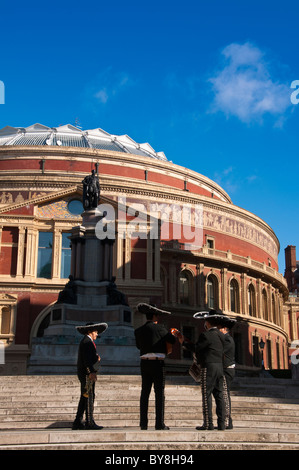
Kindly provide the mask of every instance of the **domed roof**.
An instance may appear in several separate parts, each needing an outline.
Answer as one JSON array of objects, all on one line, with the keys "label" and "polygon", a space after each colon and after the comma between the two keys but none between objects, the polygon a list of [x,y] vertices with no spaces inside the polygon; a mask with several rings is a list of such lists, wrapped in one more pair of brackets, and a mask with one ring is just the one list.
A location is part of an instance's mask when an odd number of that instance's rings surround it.
[{"label": "domed roof", "polygon": [[26,128],[6,126],[0,130],[0,146],[61,146],[87,148],[99,149],[133,154],[157,159],[167,161],[166,155],[162,152],[156,152],[148,143],[138,144],[127,135],[113,135],[99,128],[84,131],[77,127],[67,124],[56,128],[52,128],[39,124],[35,124]]}]

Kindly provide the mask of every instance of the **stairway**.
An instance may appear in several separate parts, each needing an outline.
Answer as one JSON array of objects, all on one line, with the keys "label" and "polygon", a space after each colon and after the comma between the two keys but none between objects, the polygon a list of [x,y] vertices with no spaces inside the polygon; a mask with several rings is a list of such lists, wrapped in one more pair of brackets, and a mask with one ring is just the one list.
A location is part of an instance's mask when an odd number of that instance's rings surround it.
[{"label": "stairway", "polygon": [[166,400],[165,415],[165,422],[170,427],[170,431],[155,431],[154,426],[154,392],[151,393],[149,412],[149,427],[147,431],[141,431],[139,427],[140,376],[116,376],[100,375],[96,384],[95,421],[105,428],[100,431],[71,431],[71,425],[75,415],[80,391],[78,379],[74,376],[0,376],[0,450],[9,449],[56,450],[60,449],[85,450],[153,450],[240,449],[299,449],[299,381],[267,378],[248,379],[244,378],[235,378],[232,394],[232,404],[234,429],[223,431],[196,431],[195,427],[202,424],[201,397],[200,387],[189,377],[167,377],[165,393]]}]

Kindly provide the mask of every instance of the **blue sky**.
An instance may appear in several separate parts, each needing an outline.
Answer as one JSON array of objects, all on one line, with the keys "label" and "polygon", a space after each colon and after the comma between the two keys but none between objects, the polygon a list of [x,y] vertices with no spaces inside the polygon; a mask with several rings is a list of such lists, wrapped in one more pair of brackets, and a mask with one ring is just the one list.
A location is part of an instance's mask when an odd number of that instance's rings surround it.
[{"label": "blue sky", "polygon": [[218,0],[214,1],[187,0],[183,2],[163,0],[147,2],[131,1],[39,2],[2,1],[0,12],[0,39],[1,43],[0,80],[5,84],[5,104],[0,104],[0,128],[7,125],[25,127],[38,122],[51,127],[79,122],[83,129],[101,128],[113,134],[127,134],[139,143],[149,142],[156,151],[163,151],[169,160],[203,174],[219,183],[230,195],[233,203],[256,214],[273,228],[281,243],[279,259],[280,272],[284,273],[284,248],[289,244],[296,245],[299,260],[299,222],[297,214],[298,189],[299,105],[291,103],[291,83],[299,78],[298,43],[299,4],[295,1]]}]

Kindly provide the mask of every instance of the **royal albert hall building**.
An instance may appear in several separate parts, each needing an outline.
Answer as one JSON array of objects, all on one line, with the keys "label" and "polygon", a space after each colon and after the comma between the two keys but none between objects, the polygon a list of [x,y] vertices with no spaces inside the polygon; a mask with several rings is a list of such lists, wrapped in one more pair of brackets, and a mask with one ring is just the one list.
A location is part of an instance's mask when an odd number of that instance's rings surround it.
[{"label": "royal albert hall building", "polygon": [[[193,319],[193,313],[208,308],[214,308],[239,319],[232,332],[236,345],[236,362],[239,373],[269,369],[289,369],[290,328],[288,312],[284,305],[289,296],[286,281],[278,271],[279,242],[271,227],[257,216],[233,204],[228,194],[216,183],[203,175],[169,161],[163,152],[157,152],[148,144],[139,144],[126,135],[112,135],[100,129],[83,131],[71,125],[54,128],[36,124],[26,128],[5,127],[0,132],[0,340],[5,346],[5,363],[0,365],[0,374],[26,374],[33,337],[42,336],[49,320],[49,310],[68,281],[71,256],[70,234],[73,227],[80,225],[82,218],[82,179],[94,170],[99,176],[101,191],[101,201],[116,208],[120,200],[124,205],[121,222],[132,225],[136,216],[146,213],[146,225],[153,206],[159,223],[159,236],[119,236],[119,224],[114,245],[113,267],[117,288],[125,295],[132,312],[131,323],[135,328],[144,321],[144,317],[136,312],[138,302],[149,302],[173,313],[167,320],[169,327],[177,327],[188,339],[195,340],[203,326],[201,321]],[[201,227],[201,243],[195,243],[175,228],[180,210],[184,207],[201,209],[200,222],[190,217],[190,227]],[[187,370],[193,358],[177,343],[167,361],[170,370]]]}]

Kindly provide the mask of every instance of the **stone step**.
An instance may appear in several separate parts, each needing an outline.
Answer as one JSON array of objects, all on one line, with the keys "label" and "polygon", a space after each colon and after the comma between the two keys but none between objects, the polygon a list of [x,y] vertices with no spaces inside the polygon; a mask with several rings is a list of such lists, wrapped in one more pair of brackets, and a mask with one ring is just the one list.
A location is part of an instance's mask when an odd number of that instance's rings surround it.
[{"label": "stone step", "polygon": [[[27,376],[15,377],[0,377],[1,400],[0,405],[0,428],[12,427],[14,422],[25,421],[25,427],[37,421],[51,423],[69,421],[75,414],[79,396],[79,385],[77,377],[73,376],[64,377],[60,376]],[[237,380],[232,395],[233,414],[235,418],[243,422],[250,420],[263,421],[275,418],[278,422],[285,421],[297,423],[299,398],[285,398],[285,389],[293,385],[293,381],[285,386],[286,382],[261,380],[261,382],[244,380]],[[95,413],[103,417],[106,423],[111,424],[114,420],[125,425],[134,425],[139,411],[140,383],[140,377],[132,376],[101,376],[100,381],[97,385],[97,394],[101,397],[95,401]],[[187,378],[168,378],[166,386],[166,413],[170,420],[177,422],[191,422],[190,414],[193,418],[193,422],[201,418],[201,389]],[[260,390],[263,386],[269,394],[269,388],[277,390],[277,382],[283,393],[278,402],[276,396],[260,396]],[[246,389],[240,391],[237,387],[238,382],[244,387],[247,382],[254,389],[258,396],[245,396]],[[150,412],[154,411],[154,395],[152,391],[150,402]],[[105,411],[109,406],[109,420]],[[172,409],[175,409],[176,421],[173,417]],[[118,401],[121,390],[121,403]]]},{"label": "stone step", "polygon": [[201,431],[180,429],[165,431],[157,431],[153,430],[141,431],[136,428],[128,430],[120,429],[116,430],[86,431],[54,430],[26,431],[0,432],[0,450],[103,450],[108,451],[127,450],[165,450],[169,452],[173,451],[198,450],[299,450],[298,434],[291,431],[279,431],[271,429],[256,430],[248,429],[237,429],[226,431]]},{"label": "stone step", "polygon": [[[54,430],[61,429],[71,429],[72,420],[68,420],[64,421],[60,419],[59,421],[51,423],[43,421],[24,421],[17,423],[8,422],[7,425],[0,430],[1,432],[8,431],[14,432],[17,430],[39,430],[50,429]],[[272,420],[259,422],[234,419],[234,427],[243,430],[248,428],[258,430],[256,429],[262,430],[266,428],[282,432],[291,430],[297,434],[298,441],[299,443],[299,426],[292,423],[277,423]],[[138,428],[138,419],[123,421],[115,420],[116,421],[98,419],[95,417],[96,422],[105,428],[114,429],[130,429],[135,427]],[[193,429],[202,424],[202,420],[171,420],[166,418],[166,424],[172,429],[183,428],[187,429],[188,428]],[[148,427],[154,429],[154,420],[149,420]]]},{"label": "stone step", "polygon": [[[20,426],[20,423],[24,423],[24,427],[34,427],[38,422],[41,425],[56,427],[65,427],[65,423],[69,423],[69,427],[74,419],[75,413],[63,414],[61,412],[56,414],[40,415],[9,415],[1,420],[0,429],[15,427]],[[248,426],[250,422],[257,426],[264,426],[268,423],[273,423],[278,427],[291,426],[296,429],[299,428],[299,422],[298,417],[293,418],[289,416],[263,415],[256,415],[240,414],[232,412],[233,422],[239,422],[238,426],[243,427]],[[117,414],[111,415],[94,412],[94,416],[96,421],[103,425],[113,427],[122,426],[120,427],[133,426],[138,426],[139,422],[139,410],[133,414]],[[198,412],[197,416],[189,415],[183,417],[165,412],[165,420],[169,426],[195,426],[201,424],[202,414]],[[149,414],[149,420],[154,423],[154,412]]]},{"label": "stone step", "polygon": [[[75,415],[75,413],[64,414],[60,412],[56,414],[38,415],[39,414],[17,415],[9,415],[1,419],[0,429],[25,429],[66,428],[70,428]],[[240,428],[253,427],[258,428],[262,428],[266,427],[278,429],[287,429],[291,428],[299,432],[299,422],[298,417],[293,418],[289,416],[265,415],[240,414],[233,411],[232,415],[234,424]],[[95,413],[94,415],[96,422],[106,427],[120,428],[134,427],[139,425],[139,410],[136,410],[135,414],[117,414],[110,416],[109,414]],[[190,427],[194,428],[202,423],[202,414],[198,413],[190,417],[190,415],[182,417],[165,412],[165,420],[168,426],[172,428],[183,427]],[[149,426],[154,426],[154,412],[149,412]]]},{"label": "stone step", "polygon": [[154,431],[154,419],[155,415],[154,392],[151,393],[149,408],[149,431],[139,431],[139,402],[141,385],[140,376],[100,376],[96,386],[95,421],[105,427],[102,431],[72,431],[70,428],[76,412],[80,391],[78,379],[74,376],[11,376],[0,378],[0,449],[65,450],[154,450],[249,449],[277,450],[282,449],[299,450],[299,386],[293,381],[235,379],[232,401],[234,429],[222,432],[218,431],[200,432],[194,428],[202,423],[201,396],[201,388],[188,377],[167,377],[165,393],[166,397],[165,419],[170,431]]},{"label": "stone step", "polygon": [[[71,412],[77,408],[79,398],[69,401],[66,399],[59,401],[56,399],[46,401],[31,401],[26,398],[23,400],[4,402],[0,402],[0,416],[11,414],[29,414],[33,412],[39,414],[60,412],[64,413]],[[299,415],[299,404],[295,404],[291,402],[284,403],[270,402],[247,402],[236,399],[232,399],[232,406],[236,412],[242,413],[261,414],[287,415],[295,417]],[[109,414],[116,413],[134,413],[139,407],[139,400],[123,400],[120,404],[119,400],[108,401],[102,400],[95,400],[95,409],[104,414],[109,409]],[[165,410],[169,413],[174,412],[183,415],[194,413],[194,410],[201,408],[201,397],[197,400],[187,401],[183,402],[179,400],[172,400],[166,397]],[[149,404],[149,411],[154,411],[155,402],[154,397],[150,397]]]},{"label": "stone step", "polygon": [[[0,376],[1,382],[7,384],[11,383],[15,385],[16,381],[20,383],[28,384],[32,383],[37,384],[48,384],[71,383],[76,384],[78,380],[76,375],[21,375],[17,376]],[[234,387],[262,387],[266,388],[274,386],[276,387],[285,386],[297,388],[299,381],[291,379],[256,378],[235,377],[233,384]],[[98,374],[98,377],[101,382],[116,384],[122,383],[126,385],[135,383],[140,384],[141,380],[139,375],[108,375]],[[181,376],[170,376],[166,375],[166,384],[183,385],[193,385],[195,384],[193,380],[189,375]]]}]

